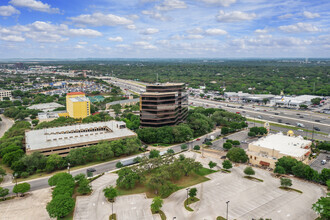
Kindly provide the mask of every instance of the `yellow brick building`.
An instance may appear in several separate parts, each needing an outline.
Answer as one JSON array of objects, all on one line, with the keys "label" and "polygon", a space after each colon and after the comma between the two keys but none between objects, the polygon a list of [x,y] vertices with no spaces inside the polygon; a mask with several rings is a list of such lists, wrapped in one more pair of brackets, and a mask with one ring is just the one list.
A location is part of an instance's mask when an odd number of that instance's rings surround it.
[{"label": "yellow brick building", "polygon": [[66,100],[66,107],[67,113],[64,113],[61,115],[58,116],[67,116],[78,119],[79,118],[81,118],[82,119],[87,117],[90,116],[90,101],[85,95],[83,92],[74,92],[70,93],[67,93]]}]

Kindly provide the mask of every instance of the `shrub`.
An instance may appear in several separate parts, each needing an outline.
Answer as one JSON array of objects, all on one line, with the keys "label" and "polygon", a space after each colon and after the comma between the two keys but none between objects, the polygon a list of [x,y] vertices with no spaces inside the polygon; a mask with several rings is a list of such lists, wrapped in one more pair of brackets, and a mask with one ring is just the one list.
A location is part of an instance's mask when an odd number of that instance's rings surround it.
[{"label": "shrub", "polygon": [[124,165],[120,162],[117,162],[116,164],[116,168],[122,168],[123,166]]},{"label": "shrub", "polygon": [[229,142],[225,142],[227,143],[223,143],[223,148],[227,150],[228,150],[232,148],[232,144]]},{"label": "shrub", "polygon": [[26,178],[30,175],[29,174],[28,172],[22,172],[21,175],[21,177]]},{"label": "shrub", "polygon": [[218,164],[212,161],[211,160],[208,164],[211,170],[213,168]]},{"label": "shrub", "polygon": [[185,150],[189,148],[188,147],[186,144],[182,144],[181,146],[181,150]]},{"label": "shrub", "polygon": [[196,150],[200,150],[200,146],[199,145],[195,145],[193,149]]},{"label": "shrub", "polygon": [[255,173],[255,172],[252,167],[249,166],[245,168],[244,171],[245,174],[251,176],[249,175],[254,175]]},{"label": "shrub", "polygon": [[288,187],[292,185],[292,183],[291,179],[285,178],[281,178],[280,180],[281,186],[286,187]]},{"label": "shrub", "polygon": [[228,160],[224,160],[222,164],[222,165],[224,169],[228,169],[232,168],[232,163]]}]

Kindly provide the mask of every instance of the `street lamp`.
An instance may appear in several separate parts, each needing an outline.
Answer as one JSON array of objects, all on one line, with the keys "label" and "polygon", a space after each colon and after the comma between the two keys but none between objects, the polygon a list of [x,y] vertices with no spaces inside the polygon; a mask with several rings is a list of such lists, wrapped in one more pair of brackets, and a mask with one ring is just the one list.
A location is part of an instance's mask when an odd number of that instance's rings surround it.
[{"label": "street lamp", "polygon": [[226,215],[226,220],[228,220],[228,205],[230,201],[228,201],[226,202],[227,206],[227,210]]},{"label": "street lamp", "polygon": [[[16,180],[16,184],[15,184],[17,187],[17,173],[13,173],[13,179]],[[16,193],[16,198],[18,195],[18,193]]]},{"label": "street lamp", "polygon": [[185,189],[187,190],[187,207],[189,204],[188,196],[190,188]]},{"label": "street lamp", "polygon": [[70,173],[70,163],[68,163],[68,167],[67,167],[69,175]]}]

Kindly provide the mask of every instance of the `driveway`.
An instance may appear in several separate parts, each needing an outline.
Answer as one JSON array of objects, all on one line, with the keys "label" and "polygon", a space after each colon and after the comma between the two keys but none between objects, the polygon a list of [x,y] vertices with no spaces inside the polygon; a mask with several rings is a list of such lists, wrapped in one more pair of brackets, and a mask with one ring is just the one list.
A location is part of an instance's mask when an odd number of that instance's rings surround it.
[{"label": "driveway", "polygon": [[7,130],[14,124],[14,121],[13,120],[8,118],[1,114],[0,116],[2,120],[0,123],[0,137],[2,137]]}]

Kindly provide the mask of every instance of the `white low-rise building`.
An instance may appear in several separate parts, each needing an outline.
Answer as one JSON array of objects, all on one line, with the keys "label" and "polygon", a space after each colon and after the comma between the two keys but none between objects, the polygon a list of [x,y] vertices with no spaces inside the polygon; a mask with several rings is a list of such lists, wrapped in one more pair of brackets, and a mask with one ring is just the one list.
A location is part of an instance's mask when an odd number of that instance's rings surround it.
[{"label": "white low-rise building", "polygon": [[36,104],[28,107],[28,109],[32,109],[39,110],[45,112],[47,112],[55,110],[55,109],[60,107],[64,107],[66,106],[53,102],[49,103]]},{"label": "white low-rise building", "polygon": [[[308,157],[311,152],[310,145],[311,147],[312,142],[308,140],[304,140],[301,136],[296,137],[289,134],[284,136],[281,132],[276,134],[270,134],[267,136],[263,137],[256,141],[249,144],[248,148],[246,152],[249,158],[249,163],[260,166],[264,166],[269,167],[275,169],[275,164],[280,157],[289,156],[305,163],[308,163]],[[293,134],[292,130],[290,134]]]},{"label": "white low-rise building", "polygon": [[12,95],[12,92],[9,90],[0,90],[0,100],[3,101],[3,98],[6,97],[10,99],[11,99]]}]

